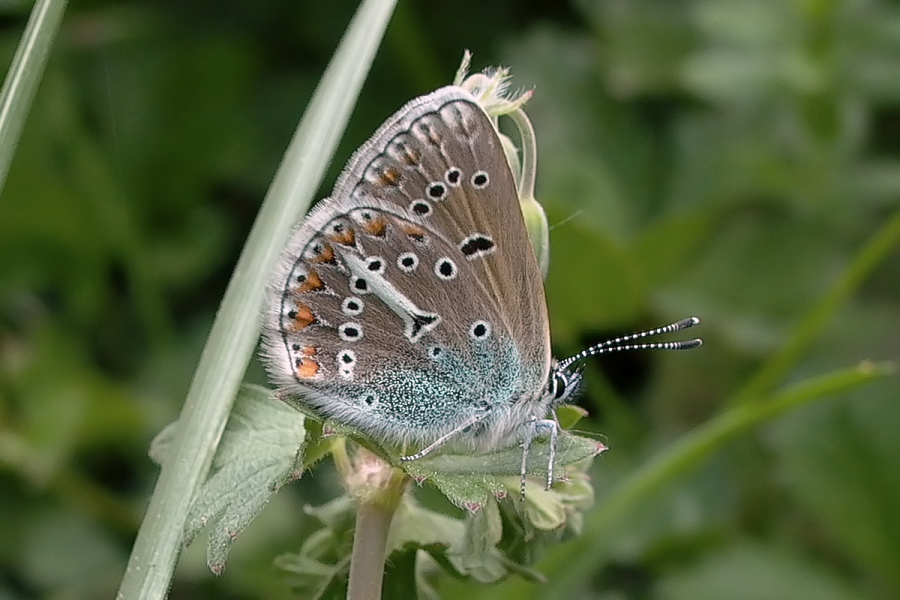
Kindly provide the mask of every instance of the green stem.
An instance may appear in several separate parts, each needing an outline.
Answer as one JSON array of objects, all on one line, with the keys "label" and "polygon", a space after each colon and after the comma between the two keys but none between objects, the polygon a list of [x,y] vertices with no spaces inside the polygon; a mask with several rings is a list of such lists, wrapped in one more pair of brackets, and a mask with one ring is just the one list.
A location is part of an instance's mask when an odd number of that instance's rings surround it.
[{"label": "green stem", "polygon": [[405,474],[366,449],[358,447],[351,461],[337,463],[348,492],[356,500],[357,506],[356,526],[351,557],[347,600],[378,600],[381,596],[388,537],[393,516],[402,499],[410,478]]},{"label": "green stem", "polygon": [[356,523],[349,574],[348,600],[380,600],[387,549],[387,539],[396,506],[385,506],[376,502],[364,502],[357,505]]},{"label": "green stem", "polygon": [[515,124],[520,134],[521,154],[521,172],[519,173],[518,190],[520,197],[534,199],[534,195],[537,161],[537,148],[536,137],[533,127],[524,110],[518,108],[507,115]]},{"label": "green stem", "polygon": [[507,114],[513,122],[519,131],[521,150],[521,161],[518,185],[519,200],[529,237],[543,276],[546,277],[549,267],[550,250],[549,245],[549,227],[544,209],[537,201],[534,196],[537,162],[537,146],[535,133],[532,125],[524,111],[519,107]]},{"label": "green stem", "polygon": [[779,351],[767,361],[731,400],[732,404],[741,404],[761,397],[775,386],[796,364],[808,347],[812,344],[826,324],[860,286],[866,278],[886,257],[895,248],[900,244],[900,212],[896,212],[857,254],[850,266],[829,290],[824,297],[795,328],[793,334]]}]

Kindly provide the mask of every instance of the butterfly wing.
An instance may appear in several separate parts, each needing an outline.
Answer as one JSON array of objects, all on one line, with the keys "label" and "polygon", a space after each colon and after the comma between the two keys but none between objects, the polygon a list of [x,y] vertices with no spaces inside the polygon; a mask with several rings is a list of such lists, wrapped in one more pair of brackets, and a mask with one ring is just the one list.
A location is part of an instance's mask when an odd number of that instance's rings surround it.
[{"label": "butterfly wing", "polygon": [[549,334],[542,280],[519,207],[514,179],[493,124],[471,95],[460,87],[447,87],[409,103],[390,119],[356,152],[336,185],[332,198],[321,201],[293,234],[270,292],[264,335],[268,368],[273,378],[288,394],[297,395],[324,417],[356,427],[384,442],[428,442],[455,428],[486,407],[506,406],[541,395],[549,369]]}]

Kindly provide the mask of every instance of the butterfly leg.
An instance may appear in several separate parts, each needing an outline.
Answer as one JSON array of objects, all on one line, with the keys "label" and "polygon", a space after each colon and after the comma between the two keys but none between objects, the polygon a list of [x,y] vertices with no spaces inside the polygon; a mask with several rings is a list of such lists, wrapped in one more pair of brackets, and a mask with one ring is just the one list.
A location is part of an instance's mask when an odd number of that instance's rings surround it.
[{"label": "butterfly leg", "polygon": [[477,423],[486,417],[488,413],[484,412],[473,416],[449,432],[443,435],[433,442],[418,452],[412,455],[404,456],[400,457],[400,460],[405,462],[419,459],[424,457],[469,427]]},{"label": "butterfly leg", "polygon": [[535,436],[532,429],[532,435],[527,436],[522,445],[523,450],[522,455],[522,460],[520,474],[520,482],[521,499],[525,500],[525,492],[527,468],[527,459],[530,448]]},{"label": "butterfly leg", "polygon": [[548,464],[547,469],[547,484],[546,489],[550,489],[553,482],[554,468],[556,456],[556,451],[560,427],[558,422],[554,419],[535,419],[531,424],[522,445],[523,449],[522,463],[520,472],[521,480],[521,492],[523,499],[525,495],[525,486],[527,470],[527,459],[529,451],[534,439],[549,434],[550,439]]}]

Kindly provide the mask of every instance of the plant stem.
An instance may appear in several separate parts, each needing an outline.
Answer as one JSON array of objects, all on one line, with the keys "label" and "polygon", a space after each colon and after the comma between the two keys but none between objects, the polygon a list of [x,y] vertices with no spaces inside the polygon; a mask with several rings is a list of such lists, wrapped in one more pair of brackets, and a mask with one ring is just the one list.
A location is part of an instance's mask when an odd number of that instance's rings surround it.
[{"label": "plant stem", "polygon": [[828,322],[848,301],[877,267],[881,265],[900,244],[900,211],[896,211],[884,225],[856,254],[851,264],[824,296],[822,300],[800,321],[787,341],[777,353],[770,357],[749,381],[729,402],[736,405],[764,399],[767,391],[775,387],[778,381],[787,375],[820,334]]},{"label": "plant stem", "polygon": [[348,600],[380,600],[387,549],[386,543],[391,522],[397,505],[389,506],[373,501],[358,503],[354,537],[349,574]]},{"label": "plant stem", "polygon": [[350,567],[347,600],[378,600],[381,596],[385,560],[388,552],[387,545],[392,518],[403,497],[409,477],[364,448],[358,448],[350,461],[349,456],[342,460],[336,460],[336,465],[344,480],[344,484],[348,492],[356,500],[357,513]]}]

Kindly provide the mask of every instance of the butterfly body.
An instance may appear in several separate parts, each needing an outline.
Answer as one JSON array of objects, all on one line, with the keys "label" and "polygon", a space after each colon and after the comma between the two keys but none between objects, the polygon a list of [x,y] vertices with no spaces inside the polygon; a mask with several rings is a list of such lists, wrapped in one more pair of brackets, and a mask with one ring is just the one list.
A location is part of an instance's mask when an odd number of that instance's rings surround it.
[{"label": "butterfly body", "polygon": [[283,395],[296,399],[321,418],[350,426],[390,447],[420,447],[439,444],[482,450],[529,442],[547,427],[550,411],[566,399],[578,377],[556,367],[550,356],[549,326],[542,278],[519,207],[516,183],[492,120],[467,89],[451,85],[410,102],[387,121],[352,157],[330,197],[320,202],[294,231],[269,290],[263,331],[264,363]]}]

